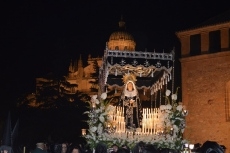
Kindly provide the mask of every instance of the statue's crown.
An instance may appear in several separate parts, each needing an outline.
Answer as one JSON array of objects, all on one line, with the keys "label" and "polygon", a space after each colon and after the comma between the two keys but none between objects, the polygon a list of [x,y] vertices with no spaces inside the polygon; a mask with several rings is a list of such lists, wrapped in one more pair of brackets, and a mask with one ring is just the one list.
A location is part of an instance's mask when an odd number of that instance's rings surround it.
[{"label": "statue's crown", "polygon": [[136,76],[134,74],[130,73],[125,73],[127,74],[123,75],[123,81],[125,85],[128,81],[132,81],[134,84],[137,80],[136,81]]}]

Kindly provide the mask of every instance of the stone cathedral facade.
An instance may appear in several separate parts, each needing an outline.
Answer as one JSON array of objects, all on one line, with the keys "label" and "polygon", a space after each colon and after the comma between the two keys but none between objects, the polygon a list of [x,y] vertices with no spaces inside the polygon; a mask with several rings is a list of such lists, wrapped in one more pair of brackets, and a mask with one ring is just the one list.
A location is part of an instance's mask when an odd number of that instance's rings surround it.
[{"label": "stone cathedral facade", "polygon": [[[70,95],[79,92],[90,95],[96,94],[98,90],[98,84],[99,68],[101,67],[102,63],[102,57],[98,57],[96,58],[89,55],[87,61],[88,65],[84,67],[82,59],[80,54],[80,58],[78,60],[72,61],[70,62],[68,74],[64,76],[65,80],[61,83],[61,88],[65,89],[64,90],[60,92],[64,92]],[[135,51],[136,43],[134,40],[133,36],[129,33],[127,32],[125,23],[122,18],[121,19],[118,23],[118,30],[111,33],[111,34],[107,43],[106,48],[110,50],[129,51]],[[43,87],[44,83],[56,84],[52,81],[54,80],[49,80],[45,78],[36,78],[36,94],[39,94],[39,90]]]}]

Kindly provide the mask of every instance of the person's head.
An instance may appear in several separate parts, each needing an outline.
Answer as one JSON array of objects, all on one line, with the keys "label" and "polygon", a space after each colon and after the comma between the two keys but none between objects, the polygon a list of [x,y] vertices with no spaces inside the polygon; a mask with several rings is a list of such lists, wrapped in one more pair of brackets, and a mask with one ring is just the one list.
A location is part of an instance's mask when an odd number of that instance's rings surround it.
[{"label": "person's head", "polygon": [[132,152],[135,153],[143,153],[144,149],[144,147],[145,143],[142,141],[138,142],[132,149]]},{"label": "person's head", "polygon": [[61,146],[61,153],[66,153],[68,148],[67,143],[62,143]]},{"label": "person's head", "polygon": [[41,149],[44,150],[45,148],[45,143],[44,142],[40,142],[36,144],[36,147]]},{"label": "person's head", "polygon": [[127,149],[123,148],[119,148],[117,152],[118,153],[129,153],[131,152]]},{"label": "person's head", "polygon": [[[159,153],[160,151],[156,149],[154,145],[152,144],[147,144],[147,146],[146,144],[144,148],[145,152],[146,153]],[[169,152],[168,149],[167,152]]]},{"label": "person's head", "polygon": [[115,144],[113,144],[112,147],[114,152],[117,152],[118,148],[119,147]]},{"label": "person's head", "polygon": [[8,153],[8,150],[5,150],[4,148],[3,153]]},{"label": "person's head", "polygon": [[95,153],[107,153],[107,146],[103,143],[98,143],[95,149]]},{"label": "person's head", "polygon": [[129,91],[133,91],[134,90],[133,83],[132,82],[128,82],[127,85],[127,90]]},{"label": "person's head", "polygon": [[73,148],[72,152],[70,153],[80,153],[80,152],[79,148]]},{"label": "person's head", "polygon": [[71,149],[71,152],[69,153],[81,153],[80,147],[78,145],[74,145]]}]

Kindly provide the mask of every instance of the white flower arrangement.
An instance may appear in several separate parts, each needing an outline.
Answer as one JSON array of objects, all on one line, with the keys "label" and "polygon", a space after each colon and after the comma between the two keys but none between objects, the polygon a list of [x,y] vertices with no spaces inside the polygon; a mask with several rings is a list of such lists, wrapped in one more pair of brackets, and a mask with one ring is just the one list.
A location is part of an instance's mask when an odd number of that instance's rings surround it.
[{"label": "white flower arrangement", "polygon": [[170,125],[173,129],[173,137],[175,138],[182,139],[182,135],[184,131],[185,127],[185,116],[189,113],[185,109],[181,102],[177,102],[177,99],[178,89],[177,87],[176,93],[172,94],[171,97],[171,102],[169,97],[170,97],[171,92],[170,90],[166,90],[166,97],[165,97],[167,100],[167,105],[161,105],[160,108],[161,112],[165,113],[166,114],[164,120],[166,128]]},{"label": "white flower arrangement", "polygon": [[110,101],[106,100],[107,96],[107,94],[106,93],[102,93],[100,97],[100,99],[99,100],[97,95],[95,95],[91,96],[91,100],[89,102],[90,107],[90,111],[86,111],[85,114],[88,114],[89,119],[87,122],[89,127],[88,132],[84,137],[89,144],[91,148],[95,148],[95,146],[98,142],[103,141],[108,141],[107,138],[108,137],[104,131],[105,126],[109,123],[111,124],[112,119],[110,114],[112,114],[114,110],[115,112],[115,107],[111,105],[110,106]]},{"label": "white flower arrangement", "polygon": [[146,143],[146,144],[150,143],[155,145],[159,148],[167,148],[181,151],[184,144],[189,142],[187,140],[183,140],[183,134],[185,127],[185,116],[187,115],[187,111],[186,111],[181,103],[176,102],[177,98],[178,87],[176,92],[170,96],[171,92],[170,90],[166,90],[165,97],[167,100],[167,105],[161,105],[160,108],[159,122],[159,126],[164,127],[165,131],[164,135],[160,134],[150,135],[149,136],[143,135],[132,135],[130,136],[125,133],[113,134],[105,132],[105,128],[108,124],[112,125],[112,120],[111,116],[116,108],[110,104],[110,102],[106,99],[108,94],[104,93],[100,96],[99,100],[96,95],[92,96],[90,102],[91,110],[86,112],[85,112],[89,117],[88,123],[89,127],[88,133],[84,137],[93,150],[98,142],[104,142],[107,146],[111,146],[112,144],[116,144],[120,146],[124,144],[128,145],[131,148],[139,142],[142,141]]}]

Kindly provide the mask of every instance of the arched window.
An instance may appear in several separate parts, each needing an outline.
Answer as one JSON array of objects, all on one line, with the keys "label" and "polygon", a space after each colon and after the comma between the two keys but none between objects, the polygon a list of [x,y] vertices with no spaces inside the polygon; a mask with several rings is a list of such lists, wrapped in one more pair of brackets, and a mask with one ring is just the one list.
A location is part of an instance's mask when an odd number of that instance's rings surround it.
[{"label": "arched window", "polygon": [[117,46],[116,45],[115,50],[119,50],[119,47]]}]

